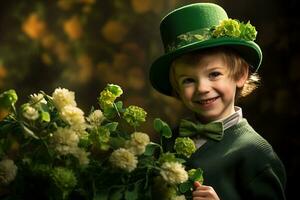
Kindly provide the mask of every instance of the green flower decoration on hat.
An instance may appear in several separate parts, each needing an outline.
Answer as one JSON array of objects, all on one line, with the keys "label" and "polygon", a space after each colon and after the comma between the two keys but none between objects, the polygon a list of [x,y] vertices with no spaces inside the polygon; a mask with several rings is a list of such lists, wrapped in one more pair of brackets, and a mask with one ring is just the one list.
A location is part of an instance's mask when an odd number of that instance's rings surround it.
[{"label": "green flower decoration on hat", "polygon": [[240,32],[240,37],[246,40],[253,41],[256,39],[257,32],[254,26],[251,25],[249,21],[248,22],[247,24],[242,23],[240,24],[240,28],[241,34]]},{"label": "green flower decoration on hat", "polygon": [[210,29],[206,29],[206,28],[190,32],[185,33],[178,36],[177,37],[176,41],[169,45],[168,44],[167,51],[169,52],[173,51],[181,47],[190,43],[203,41],[208,40],[212,38],[216,38],[227,37],[238,38],[243,39],[247,41],[254,41],[256,38],[257,32],[254,26],[252,26],[249,21],[247,24],[245,24],[235,19],[226,19],[222,21],[221,21],[219,25]]},{"label": "green flower decoration on hat", "polygon": [[226,19],[228,20],[224,20],[217,26],[216,26],[212,33],[213,37],[217,37],[215,38],[222,37],[231,37],[240,38],[249,41],[254,41],[256,38],[257,32],[254,26],[251,25],[249,21],[247,24],[245,24],[234,19]]}]

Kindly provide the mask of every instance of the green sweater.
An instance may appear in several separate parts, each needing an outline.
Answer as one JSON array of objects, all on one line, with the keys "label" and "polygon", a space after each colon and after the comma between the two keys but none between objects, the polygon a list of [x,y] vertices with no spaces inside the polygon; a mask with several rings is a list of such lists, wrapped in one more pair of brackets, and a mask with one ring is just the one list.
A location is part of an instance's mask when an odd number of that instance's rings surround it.
[{"label": "green sweater", "polygon": [[220,142],[209,140],[194,153],[190,158],[187,163],[188,168],[202,168],[204,172],[204,185],[212,186],[221,200],[270,200],[285,199],[284,188],[285,188],[286,176],[284,166],[273,150],[270,144],[257,133],[255,131],[248,123],[246,119],[242,119],[239,123],[225,130],[223,139]]}]

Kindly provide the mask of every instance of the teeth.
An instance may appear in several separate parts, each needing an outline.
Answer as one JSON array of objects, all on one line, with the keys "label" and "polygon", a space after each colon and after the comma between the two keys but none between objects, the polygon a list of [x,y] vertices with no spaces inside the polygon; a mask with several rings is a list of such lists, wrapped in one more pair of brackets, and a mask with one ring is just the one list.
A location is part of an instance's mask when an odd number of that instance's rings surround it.
[{"label": "teeth", "polygon": [[211,98],[211,99],[196,101],[199,102],[201,104],[208,104],[216,100],[218,98]]}]

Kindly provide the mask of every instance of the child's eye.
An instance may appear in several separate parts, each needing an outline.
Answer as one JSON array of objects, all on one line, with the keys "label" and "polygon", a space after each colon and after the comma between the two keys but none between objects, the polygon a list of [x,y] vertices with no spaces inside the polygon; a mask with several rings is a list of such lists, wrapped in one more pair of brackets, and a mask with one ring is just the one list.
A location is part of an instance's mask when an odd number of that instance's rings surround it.
[{"label": "child's eye", "polygon": [[209,73],[209,77],[213,79],[216,78],[221,75],[221,73],[217,71],[216,71]]},{"label": "child's eye", "polygon": [[189,84],[194,82],[196,81],[192,78],[186,78],[182,80],[181,83],[182,85]]}]

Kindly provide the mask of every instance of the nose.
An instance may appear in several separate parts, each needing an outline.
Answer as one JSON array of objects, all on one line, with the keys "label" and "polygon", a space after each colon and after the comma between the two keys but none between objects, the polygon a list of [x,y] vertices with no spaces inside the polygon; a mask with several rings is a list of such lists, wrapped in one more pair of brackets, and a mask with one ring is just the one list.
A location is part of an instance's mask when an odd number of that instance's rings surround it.
[{"label": "nose", "polygon": [[196,92],[200,94],[204,94],[209,92],[210,90],[210,86],[209,81],[205,79],[200,79],[202,80],[198,80],[197,84],[197,88]]}]

